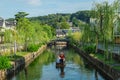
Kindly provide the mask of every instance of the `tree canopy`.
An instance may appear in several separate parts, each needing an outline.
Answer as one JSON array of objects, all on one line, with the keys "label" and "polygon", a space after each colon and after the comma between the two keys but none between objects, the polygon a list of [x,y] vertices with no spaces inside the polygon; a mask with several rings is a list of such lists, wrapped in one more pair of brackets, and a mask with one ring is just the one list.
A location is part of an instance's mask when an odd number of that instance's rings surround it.
[{"label": "tree canopy", "polygon": [[24,12],[17,12],[19,13],[15,14],[15,20],[17,21],[21,18],[23,18],[27,16],[28,15],[30,15],[28,13]]}]

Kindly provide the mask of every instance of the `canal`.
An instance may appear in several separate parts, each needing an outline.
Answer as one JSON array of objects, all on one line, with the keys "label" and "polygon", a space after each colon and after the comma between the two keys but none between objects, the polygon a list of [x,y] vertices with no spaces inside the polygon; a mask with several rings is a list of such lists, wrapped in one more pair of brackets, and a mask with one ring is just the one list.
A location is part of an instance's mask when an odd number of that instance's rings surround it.
[{"label": "canal", "polygon": [[[48,49],[42,54],[33,62],[26,68],[19,72],[19,74],[17,74],[10,79],[8,80],[105,80],[92,66],[88,65],[86,61],[75,52],[73,51],[75,50],[70,49],[60,50],[52,48],[53,49]],[[61,70],[58,68],[56,68],[56,57],[61,51],[65,53],[66,59],[66,64],[64,68],[64,73],[62,74]]]}]

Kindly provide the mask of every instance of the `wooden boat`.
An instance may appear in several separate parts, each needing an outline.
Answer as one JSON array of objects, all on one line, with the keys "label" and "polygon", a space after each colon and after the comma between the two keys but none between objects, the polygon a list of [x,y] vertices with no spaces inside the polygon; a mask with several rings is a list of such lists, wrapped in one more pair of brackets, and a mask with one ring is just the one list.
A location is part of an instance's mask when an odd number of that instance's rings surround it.
[{"label": "wooden boat", "polygon": [[65,62],[61,63],[57,63],[56,61],[56,68],[66,67],[65,66]]}]

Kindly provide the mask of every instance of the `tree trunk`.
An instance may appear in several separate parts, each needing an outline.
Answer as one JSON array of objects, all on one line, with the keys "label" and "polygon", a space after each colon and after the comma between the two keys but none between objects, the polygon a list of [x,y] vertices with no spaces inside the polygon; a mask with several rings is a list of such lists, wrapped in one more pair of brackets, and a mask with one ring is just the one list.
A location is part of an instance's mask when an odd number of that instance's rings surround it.
[{"label": "tree trunk", "polygon": [[98,36],[96,36],[96,46],[95,53],[97,53],[98,47]]},{"label": "tree trunk", "polygon": [[24,48],[27,53],[27,40],[25,40]]},{"label": "tree trunk", "polygon": [[16,54],[16,48],[17,50],[16,45],[16,39],[14,42],[14,57]]}]

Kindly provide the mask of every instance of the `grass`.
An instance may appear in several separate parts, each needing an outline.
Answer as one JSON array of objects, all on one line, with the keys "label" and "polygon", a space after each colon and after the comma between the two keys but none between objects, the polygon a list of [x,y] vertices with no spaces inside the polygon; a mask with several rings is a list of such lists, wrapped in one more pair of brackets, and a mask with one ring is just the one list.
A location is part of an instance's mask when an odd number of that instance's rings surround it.
[{"label": "grass", "polygon": [[23,57],[28,54],[30,53],[28,52],[17,52],[16,55],[20,56],[24,56]]},{"label": "grass", "polygon": [[120,65],[115,66],[115,64],[120,64],[120,63],[114,60],[115,59],[105,60],[104,55],[105,54],[99,54],[101,53],[95,54],[92,53],[92,54],[89,55],[101,61],[106,64],[111,66],[115,69],[119,70],[120,72]]},{"label": "grass", "polygon": [[12,61],[22,58],[26,55],[30,53],[27,52],[16,52],[15,56],[13,52],[12,56],[11,54],[9,55],[7,55],[10,60],[11,61]]},{"label": "grass", "polygon": [[120,66],[113,66],[113,68],[120,71]]}]

